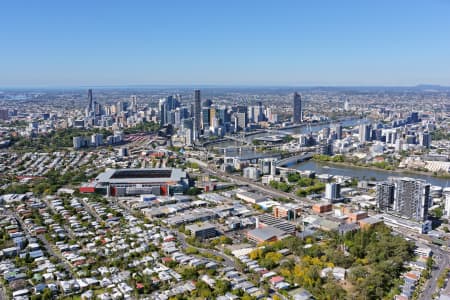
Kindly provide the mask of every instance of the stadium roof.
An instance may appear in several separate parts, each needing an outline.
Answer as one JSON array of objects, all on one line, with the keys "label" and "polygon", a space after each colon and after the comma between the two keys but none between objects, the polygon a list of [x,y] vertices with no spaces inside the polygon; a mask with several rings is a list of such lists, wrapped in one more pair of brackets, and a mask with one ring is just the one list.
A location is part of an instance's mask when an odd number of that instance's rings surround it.
[{"label": "stadium roof", "polygon": [[137,169],[109,169],[104,172],[100,174],[96,177],[95,181],[99,183],[108,183],[112,184],[123,183],[148,183],[171,182],[177,182],[186,177],[186,173],[180,169],[172,168],[149,168],[143,169],[139,168]]}]

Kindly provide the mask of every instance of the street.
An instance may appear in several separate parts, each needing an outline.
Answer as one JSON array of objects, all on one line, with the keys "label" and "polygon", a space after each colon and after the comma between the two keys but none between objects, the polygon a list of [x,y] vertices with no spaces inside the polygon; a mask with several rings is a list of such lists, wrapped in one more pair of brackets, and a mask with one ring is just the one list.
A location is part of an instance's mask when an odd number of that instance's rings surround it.
[{"label": "street", "polygon": [[449,265],[449,254],[445,252],[438,247],[429,245],[432,249],[434,254],[433,256],[435,260],[431,274],[431,276],[424,286],[423,290],[418,300],[427,300],[432,299],[432,295],[436,292],[437,284],[437,280],[439,277]]},{"label": "street", "polygon": [[199,252],[203,252],[218,256],[224,259],[221,263],[229,267],[234,267],[235,269],[238,267],[233,259],[232,259],[225,254],[219,251],[212,249],[199,248],[191,245],[187,244],[184,234],[176,231],[177,239],[181,244],[181,247],[184,249],[188,247],[196,248]]},{"label": "street", "polygon": [[279,190],[274,189],[269,186],[265,186],[259,183],[257,183],[249,179],[239,176],[228,174],[216,169],[212,169],[210,166],[206,167],[204,166],[200,166],[203,172],[207,173],[214,176],[220,177],[222,180],[229,181],[231,180],[234,183],[244,183],[253,188],[259,191],[269,195],[275,198],[282,196],[283,197],[293,199],[297,201],[297,202],[305,207],[313,204],[316,202],[306,199],[308,198],[302,198],[295,195],[291,193],[287,193]]}]

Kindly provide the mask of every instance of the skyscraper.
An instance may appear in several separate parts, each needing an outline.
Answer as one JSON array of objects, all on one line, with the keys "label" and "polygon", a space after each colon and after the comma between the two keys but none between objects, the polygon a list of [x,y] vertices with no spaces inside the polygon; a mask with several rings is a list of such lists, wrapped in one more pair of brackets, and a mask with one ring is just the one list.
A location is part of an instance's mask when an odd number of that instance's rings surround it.
[{"label": "skyscraper", "polygon": [[234,114],[235,130],[235,132],[242,130],[245,130],[247,126],[247,123],[248,121],[246,112],[239,112]]},{"label": "skyscraper", "polygon": [[200,90],[195,90],[194,93],[194,140],[195,140],[199,137],[200,133],[201,125],[201,101]]},{"label": "skyscraper", "polygon": [[209,123],[211,128],[217,128],[217,127],[219,124],[216,113],[216,109],[215,107],[211,107],[209,111],[210,117]]},{"label": "skyscraper", "polygon": [[359,127],[359,139],[361,143],[365,143],[371,140],[371,125],[369,124],[361,124]]},{"label": "skyscraper", "polygon": [[167,121],[167,99],[165,98],[163,98],[159,100],[159,117],[160,125],[162,126],[166,125]]},{"label": "skyscraper", "polygon": [[130,110],[133,112],[137,112],[137,97],[136,95],[132,95],[130,99],[131,104],[130,106]]},{"label": "skyscraper", "polygon": [[209,130],[210,124],[210,108],[206,107],[203,107],[202,110],[202,125],[201,123],[202,128],[204,131]]},{"label": "skyscraper", "polygon": [[422,180],[404,177],[400,178],[396,177],[390,177],[388,181],[377,185],[377,192],[376,197],[377,203],[377,207],[382,211],[393,213],[420,222],[426,221],[428,216],[428,210],[430,206],[430,184],[429,184]]},{"label": "skyscraper", "polygon": [[411,178],[391,178],[391,180],[395,185],[394,210],[404,216],[419,221],[426,221],[428,214],[428,210],[430,202],[430,184],[428,184],[424,181]]},{"label": "skyscraper", "polygon": [[9,113],[8,109],[0,109],[0,120],[8,120],[9,118]]},{"label": "skyscraper", "polygon": [[342,126],[339,122],[338,124],[336,124],[335,128],[336,138],[340,140],[341,138],[342,140]]},{"label": "skyscraper", "polygon": [[92,89],[88,89],[88,105],[86,109],[86,116],[89,116],[94,110],[93,104],[93,100]]},{"label": "skyscraper", "polygon": [[301,97],[296,91],[293,95],[293,116],[292,120],[294,124],[297,124],[302,122],[302,108]]},{"label": "skyscraper", "polygon": [[376,185],[376,196],[377,208],[382,211],[387,211],[392,210],[394,201],[395,190],[395,186],[393,183],[389,182],[383,182]]},{"label": "skyscraper", "polygon": [[419,135],[420,145],[427,148],[430,148],[431,142],[431,134],[430,136],[429,132],[424,132]]}]

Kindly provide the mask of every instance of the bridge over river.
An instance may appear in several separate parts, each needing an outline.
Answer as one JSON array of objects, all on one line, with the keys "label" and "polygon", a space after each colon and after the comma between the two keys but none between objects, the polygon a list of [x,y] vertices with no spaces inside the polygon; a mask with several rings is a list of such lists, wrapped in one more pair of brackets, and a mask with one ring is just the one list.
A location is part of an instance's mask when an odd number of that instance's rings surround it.
[{"label": "bridge over river", "polygon": [[314,153],[305,153],[301,154],[285,158],[278,161],[277,162],[277,166],[279,167],[283,167],[295,164],[311,159],[314,155]]}]

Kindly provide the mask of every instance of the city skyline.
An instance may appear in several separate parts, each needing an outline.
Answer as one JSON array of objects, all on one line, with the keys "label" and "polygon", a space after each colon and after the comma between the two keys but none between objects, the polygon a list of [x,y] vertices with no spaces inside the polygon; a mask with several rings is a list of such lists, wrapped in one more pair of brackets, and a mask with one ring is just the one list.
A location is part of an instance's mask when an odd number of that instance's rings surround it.
[{"label": "city skyline", "polygon": [[54,87],[151,85],[242,86],[413,86],[420,84],[450,85],[450,79],[448,74],[450,42],[445,38],[450,22],[447,17],[450,7],[449,3],[435,0],[424,3],[417,1],[378,2],[374,5],[350,1],[343,3],[320,1],[312,3],[229,2],[225,5],[200,1],[195,5],[179,2],[172,5],[138,2],[132,5],[104,2],[71,4],[48,1],[27,4],[25,8],[16,3],[6,3],[3,9],[8,12],[2,19],[0,33],[8,41],[0,51],[1,62],[5,71],[0,76],[0,87]]},{"label": "city skyline", "polygon": [[171,300],[211,299],[224,300],[302,299],[411,300],[450,299],[450,65],[450,0],[310,1],[287,0],[171,1],[58,0],[22,1],[2,2],[0,62],[0,291],[0,299],[22,300],[125,299]]}]

